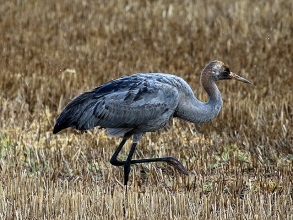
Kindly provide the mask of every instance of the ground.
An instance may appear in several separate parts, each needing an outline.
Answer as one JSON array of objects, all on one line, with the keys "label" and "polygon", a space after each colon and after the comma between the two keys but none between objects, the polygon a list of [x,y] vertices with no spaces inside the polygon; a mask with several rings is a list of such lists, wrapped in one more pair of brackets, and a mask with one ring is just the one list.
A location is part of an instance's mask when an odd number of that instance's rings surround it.
[{"label": "ground", "polygon": [[[293,97],[291,90],[293,78],[292,20],[293,2],[288,0],[248,1],[217,0],[199,1],[103,1],[85,0],[63,1],[30,0],[5,2],[0,5],[0,103],[0,219],[111,219],[168,219],[293,219],[293,209],[292,168],[293,164],[292,129],[293,114],[291,104]],[[68,129],[54,136],[52,131],[56,118],[72,97],[115,78],[139,72],[161,72],[175,74],[186,80],[200,100],[207,101],[207,95],[201,87],[199,77],[201,71],[208,62],[215,59],[223,61],[234,72],[252,81],[251,85],[233,81],[218,82],[223,98],[223,107],[218,117],[207,123],[196,125],[175,119],[165,128],[157,132],[147,134],[138,145],[136,158],[147,158],[163,156],[173,156],[179,159],[190,172],[188,176],[179,173],[164,163],[132,166],[127,194],[123,185],[123,169],[112,166],[108,161],[121,139],[107,137],[105,130],[97,129],[84,133]],[[129,149],[129,143],[119,156],[126,159]]]}]

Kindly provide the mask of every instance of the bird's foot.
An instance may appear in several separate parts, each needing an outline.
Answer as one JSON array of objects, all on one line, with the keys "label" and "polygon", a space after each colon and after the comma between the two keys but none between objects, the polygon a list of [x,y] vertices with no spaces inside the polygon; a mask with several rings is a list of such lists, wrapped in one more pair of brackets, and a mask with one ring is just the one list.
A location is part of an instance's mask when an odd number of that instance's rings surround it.
[{"label": "bird's foot", "polygon": [[187,170],[180,161],[172,157],[167,157],[166,160],[167,163],[172,166],[176,168],[180,173],[188,175],[189,174]]}]

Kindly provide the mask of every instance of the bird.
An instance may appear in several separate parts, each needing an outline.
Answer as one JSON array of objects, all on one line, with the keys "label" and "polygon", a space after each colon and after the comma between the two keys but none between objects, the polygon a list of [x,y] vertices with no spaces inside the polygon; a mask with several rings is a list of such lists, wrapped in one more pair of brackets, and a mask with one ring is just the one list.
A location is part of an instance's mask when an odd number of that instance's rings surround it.
[{"label": "bird", "polygon": [[[134,160],[132,158],[138,143],[147,132],[154,132],[166,126],[172,118],[177,118],[194,123],[201,123],[210,121],[218,115],[223,103],[221,94],[216,84],[217,81],[234,79],[246,83],[250,83],[248,80],[230,71],[228,67],[221,61],[215,60],[208,63],[201,72],[200,81],[209,98],[207,102],[202,102],[196,98],[191,88],[185,80],[175,75],[164,73],[139,73],[118,78],[101,85],[90,91],[82,93],[71,100],[65,107],[57,119],[52,132],[55,134],[69,127],[79,130],[84,131],[98,127],[106,129],[109,137],[123,137],[120,143],[111,158],[110,163],[115,166],[123,166],[124,170],[124,185],[127,186],[131,165],[132,164],[163,161],[177,169],[180,173],[188,175],[188,171],[180,161],[171,156],[159,158],[138,159]],[[122,161],[117,158],[123,146],[132,136],[132,145],[126,160]]]}]

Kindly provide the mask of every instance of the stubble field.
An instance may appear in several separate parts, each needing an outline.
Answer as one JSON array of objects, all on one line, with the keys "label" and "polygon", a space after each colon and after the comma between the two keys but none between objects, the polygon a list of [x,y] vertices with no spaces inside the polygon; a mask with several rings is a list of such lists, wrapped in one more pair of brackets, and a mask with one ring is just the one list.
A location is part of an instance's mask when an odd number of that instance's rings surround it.
[{"label": "stubble field", "polygon": [[[0,173],[0,219],[234,219],[293,219],[293,139],[292,130],[293,112],[292,108],[293,56],[292,38],[293,34],[293,2],[286,0],[251,1],[215,0],[174,2],[165,0],[155,1],[108,1],[80,0],[66,1],[26,0],[20,1],[14,0],[1,3],[0,8]],[[208,62],[215,59],[223,61],[234,72],[250,80],[251,85],[233,81],[218,82],[224,104],[218,117],[208,123],[197,125],[174,119],[169,126],[155,133],[148,133],[139,144],[135,158],[145,158],[171,156],[178,158],[190,172],[188,176],[182,175],[164,163],[132,166],[127,196],[123,184],[123,168],[110,166],[109,160],[120,140],[107,137],[104,130],[96,129],[86,133],[81,133],[70,129],[53,136],[52,131],[56,118],[63,108],[74,96],[115,78],[139,72],[162,72],[176,74],[188,82],[200,100],[207,100],[207,96],[199,82],[200,72]],[[123,159],[128,156],[129,143],[119,156]]]}]

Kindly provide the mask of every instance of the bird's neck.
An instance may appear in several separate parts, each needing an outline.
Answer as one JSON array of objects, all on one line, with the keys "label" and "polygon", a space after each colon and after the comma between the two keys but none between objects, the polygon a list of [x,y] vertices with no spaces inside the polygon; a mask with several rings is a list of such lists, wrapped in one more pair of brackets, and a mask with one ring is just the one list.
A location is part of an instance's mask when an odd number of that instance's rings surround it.
[{"label": "bird's neck", "polygon": [[214,104],[212,103],[217,104],[221,103],[222,106],[222,99],[221,94],[216,84],[212,81],[207,84],[204,83],[206,82],[202,82],[202,85],[204,89],[207,93],[209,97],[209,101],[206,103]]},{"label": "bird's neck", "polygon": [[202,85],[209,96],[209,100],[206,102],[202,102],[197,99],[194,95],[193,93],[188,96],[188,100],[185,100],[179,104],[178,112],[176,112],[176,116],[182,119],[192,122],[197,123],[206,122],[211,120],[218,115],[222,105],[222,98],[220,92],[217,87],[214,81],[206,81],[209,83],[207,84],[206,85],[204,81],[202,81]]},{"label": "bird's neck", "polygon": [[222,102],[221,95],[221,94],[216,84],[215,85],[215,80],[212,76],[214,71],[212,67],[208,66],[206,66],[202,72],[200,78],[201,84],[207,93],[209,97],[209,101],[214,102],[218,102],[221,100]]}]

